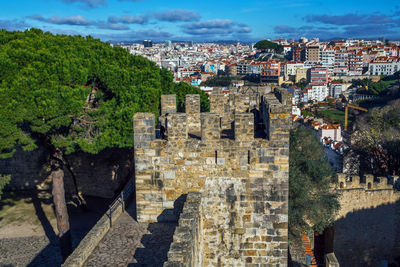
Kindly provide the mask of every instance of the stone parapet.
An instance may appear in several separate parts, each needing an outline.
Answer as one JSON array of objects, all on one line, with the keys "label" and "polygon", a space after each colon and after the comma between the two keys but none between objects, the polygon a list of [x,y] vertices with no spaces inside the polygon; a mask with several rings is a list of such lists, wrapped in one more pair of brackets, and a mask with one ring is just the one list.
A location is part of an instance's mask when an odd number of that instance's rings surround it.
[{"label": "stone parapet", "polygon": [[254,138],[254,134],[255,130],[254,125],[254,114],[252,113],[237,113],[235,114],[234,127],[234,132],[235,140],[238,141],[247,141],[251,142]]},{"label": "stone parapet", "polygon": [[175,113],[177,114],[172,114],[168,115],[167,120],[167,136],[169,141],[182,140],[186,140],[188,136],[187,117],[187,115],[183,113]]},{"label": "stone parapet", "polygon": [[139,146],[148,147],[150,143],[150,142],[154,140],[155,138],[155,123],[154,114],[148,113],[136,113],[133,118],[134,122],[134,142],[136,147],[141,147]]},{"label": "stone parapet", "polygon": [[161,115],[171,114],[176,113],[177,109],[176,106],[176,95],[162,95],[161,98]]},{"label": "stone parapet", "polygon": [[220,123],[221,117],[217,114],[210,113],[204,114],[204,112],[201,116],[201,140],[204,142],[215,141],[219,141],[221,137],[221,132]]},{"label": "stone parapet", "polygon": [[168,253],[168,261],[164,263],[164,267],[189,266],[202,266],[201,261],[201,252],[199,248],[200,244],[200,225],[201,227],[200,218],[200,213],[201,193],[189,192],[185,204],[179,220],[179,225],[176,229],[173,238],[173,242]]},{"label": "stone parapet", "polygon": [[340,267],[340,265],[334,253],[330,253],[325,255],[325,264],[326,262],[325,266],[328,267]]},{"label": "stone parapet", "polygon": [[187,128],[188,134],[191,134],[199,136],[201,131],[200,109],[200,95],[187,94],[186,97],[185,105],[187,118],[186,119]]},{"label": "stone parapet", "polygon": [[373,175],[367,174],[362,177],[354,175],[349,175],[341,173],[337,175],[338,177],[337,189],[355,189],[374,190],[378,190],[387,189],[392,190],[396,187],[399,180],[399,176],[379,177],[374,177]]},{"label": "stone parapet", "polygon": [[397,187],[398,181],[398,177],[375,177],[371,175],[365,175],[364,177],[354,176],[347,176],[343,174],[338,174],[338,182],[335,186],[339,194],[338,201],[339,199],[340,208],[336,215],[336,219],[333,225],[334,231],[333,250],[338,260],[342,266],[379,266],[385,260],[389,262],[399,257],[400,253],[399,247],[400,239],[399,228],[400,216],[399,212],[400,208],[400,192]]},{"label": "stone parapet", "polygon": [[125,206],[126,206],[134,191],[134,181],[130,180],[126,185],[119,196],[112,204],[103,216],[99,219],[95,225],[86,235],[72,253],[66,260],[62,266],[65,267],[79,267],[83,266],[85,262],[100,242],[120,216],[125,210]]}]

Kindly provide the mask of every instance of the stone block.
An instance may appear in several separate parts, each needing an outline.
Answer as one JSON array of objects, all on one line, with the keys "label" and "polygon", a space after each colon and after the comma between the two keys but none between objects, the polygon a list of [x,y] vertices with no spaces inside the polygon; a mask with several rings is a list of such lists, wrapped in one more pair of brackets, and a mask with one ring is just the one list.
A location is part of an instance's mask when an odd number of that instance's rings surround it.
[{"label": "stone block", "polygon": [[176,113],[176,95],[162,95],[161,98],[161,115]]}]

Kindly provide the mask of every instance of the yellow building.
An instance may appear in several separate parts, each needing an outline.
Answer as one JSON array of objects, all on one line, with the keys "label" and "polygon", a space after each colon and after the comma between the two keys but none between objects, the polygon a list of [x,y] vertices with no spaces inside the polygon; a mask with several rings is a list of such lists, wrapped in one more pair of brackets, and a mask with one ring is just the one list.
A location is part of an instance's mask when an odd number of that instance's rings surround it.
[{"label": "yellow building", "polygon": [[307,70],[309,69],[305,68],[297,68],[296,71],[296,77],[295,82],[297,83],[301,81],[303,79],[307,80]]}]

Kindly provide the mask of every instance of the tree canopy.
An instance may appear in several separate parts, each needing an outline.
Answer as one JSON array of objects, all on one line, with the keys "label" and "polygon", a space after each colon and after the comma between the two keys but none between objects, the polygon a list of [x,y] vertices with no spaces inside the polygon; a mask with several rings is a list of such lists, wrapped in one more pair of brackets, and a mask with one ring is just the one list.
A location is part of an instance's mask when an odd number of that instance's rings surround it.
[{"label": "tree canopy", "polygon": [[277,53],[282,53],[284,49],[283,46],[273,42],[266,40],[260,40],[262,41],[258,41],[254,46],[256,49],[265,50],[269,50],[269,49],[273,50]]},{"label": "tree canopy", "polygon": [[227,87],[231,85],[233,80],[235,79],[234,77],[222,76],[214,76],[209,78],[202,84],[205,86],[216,87],[220,86],[223,87]]},{"label": "tree canopy", "polygon": [[373,82],[372,79],[367,78],[361,79],[353,79],[352,82],[352,86],[356,87],[360,87],[357,91],[357,92],[362,94],[377,95],[383,95],[390,86],[391,84],[395,82],[395,79],[386,77],[387,78],[384,78],[378,82]]},{"label": "tree canopy", "polygon": [[132,115],[136,112],[151,112],[158,115],[160,95],[164,93],[177,93],[178,107],[182,105],[185,93],[201,93],[202,109],[208,110],[208,97],[200,90],[185,84],[175,84],[172,79],[172,74],[165,69],[161,69],[154,63],[142,57],[132,55],[125,49],[105,43],[91,37],[56,35],[36,29],[31,29],[23,32],[0,31],[0,156],[4,158],[13,155],[16,146],[20,146],[25,150],[34,150],[38,145],[38,141],[43,141],[67,154],[80,150],[91,153],[96,153],[108,147],[131,147],[133,143]]},{"label": "tree canopy", "polygon": [[400,169],[400,100],[396,100],[383,107],[379,108],[375,108],[371,110],[357,121],[357,131],[351,136],[350,150],[358,156],[354,160],[358,161],[361,170],[365,172],[383,176],[390,175],[400,175]]},{"label": "tree canopy", "polygon": [[321,232],[334,221],[335,213],[339,209],[338,194],[331,188],[335,180],[335,173],[325,158],[323,146],[316,140],[313,130],[301,127],[291,131],[290,138],[290,158],[289,181],[289,227],[292,234],[297,234],[310,229]]},{"label": "tree canopy", "polygon": [[[60,240],[60,249],[64,261],[71,252],[72,246],[68,213],[65,199],[64,182],[64,170],[65,166],[72,174],[66,155],[79,151],[95,154],[106,148],[124,148],[133,146],[133,114],[137,112],[152,112],[159,116],[160,94],[177,94],[177,105],[181,108],[185,93],[201,93],[201,104],[204,111],[208,108],[208,98],[202,91],[185,84],[174,84],[171,73],[164,69],[160,68],[154,63],[140,56],[131,55],[128,50],[102,42],[91,37],[56,35],[36,29],[31,29],[23,32],[10,32],[0,29],[0,158],[12,157],[18,145],[27,151],[33,150],[40,145],[46,148],[50,154],[49,161],[51,166],[52,192]],[[0,192],[10,177],[0,176]],[[83,205],[85,201],[81,198],[75,181],[77,194]]]}]

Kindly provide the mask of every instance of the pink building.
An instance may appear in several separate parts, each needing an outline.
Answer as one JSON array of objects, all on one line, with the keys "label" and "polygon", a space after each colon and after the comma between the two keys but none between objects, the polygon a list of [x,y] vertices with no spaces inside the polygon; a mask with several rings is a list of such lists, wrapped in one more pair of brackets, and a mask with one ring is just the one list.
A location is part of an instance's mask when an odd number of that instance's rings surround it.
[{"label": "pink building", "polygon": [[309,80],[311,85],[318,85],[322,84],[324,85],[328,84],[329,78],[329,72],[328,67],[317,66],[310,69],[310,71]]}]

